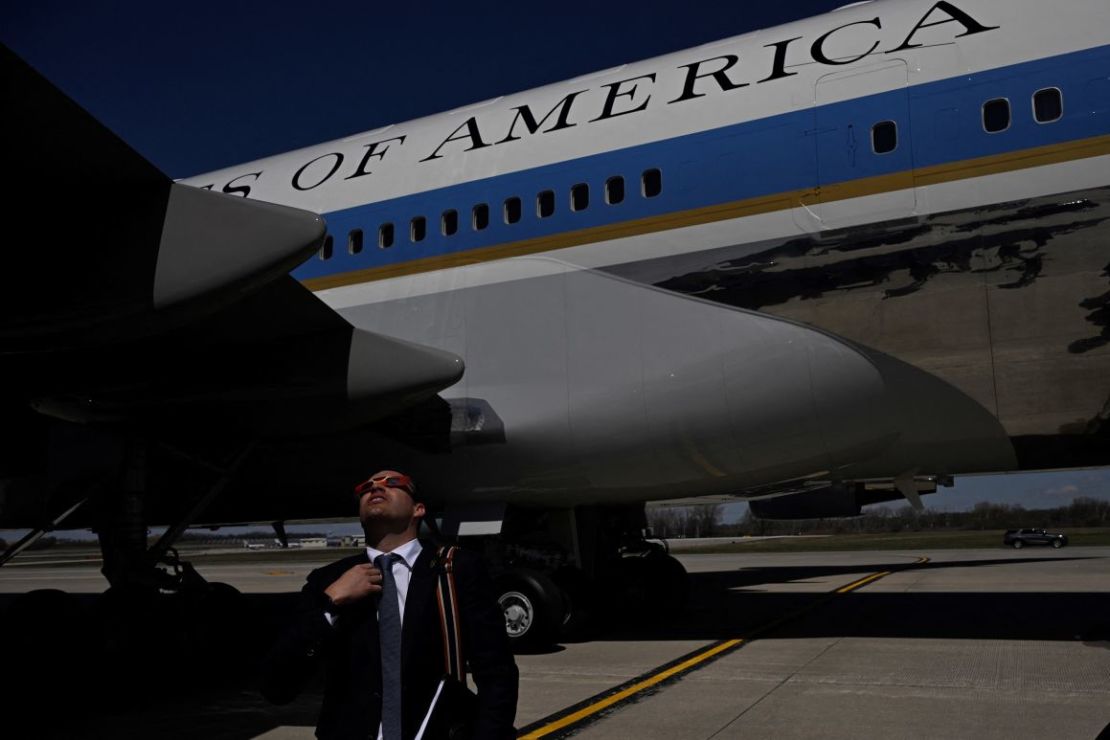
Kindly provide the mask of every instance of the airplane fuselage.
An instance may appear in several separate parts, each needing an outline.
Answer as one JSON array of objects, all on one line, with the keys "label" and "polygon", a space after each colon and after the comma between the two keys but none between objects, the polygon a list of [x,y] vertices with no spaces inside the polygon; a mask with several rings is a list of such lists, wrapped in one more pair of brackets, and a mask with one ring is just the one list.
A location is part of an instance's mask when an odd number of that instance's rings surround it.
[{"label": "airplane fuselage", "polygon": [[1106,317],[1110,281],[1110,10],[1102,0],[1069,1],[1067,7],[986,0],[893,0],[851,6],[833,13],[188,179],[186,184],[319,212],[326,217],[330,237],[294,275],[356,327],[453,352],[467,363],[463,379],[440,394],[451,406],[450,454],[389,445],[348,453],[416,469],[434,486],[463,498],[569,504],[590,500],[628,501],[710,493],[761,493],[798,480],[864,480],[1110,464],[1110,343]]}]

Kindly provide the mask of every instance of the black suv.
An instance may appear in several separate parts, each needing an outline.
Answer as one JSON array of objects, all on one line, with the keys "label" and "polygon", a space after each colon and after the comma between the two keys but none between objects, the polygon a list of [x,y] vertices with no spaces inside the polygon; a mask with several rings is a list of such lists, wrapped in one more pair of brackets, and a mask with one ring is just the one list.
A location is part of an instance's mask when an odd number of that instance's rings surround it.
[{"label": "black suv", "polygon": [[1021,529],[1017,530],[1009,530],[1004,534],[1003,543],[1018,549],[1026,545],[1050,545],[1054,548],[1059,548],[1068,545],[1067,535],[1056,533],[1049,533],[1042,529]]}]

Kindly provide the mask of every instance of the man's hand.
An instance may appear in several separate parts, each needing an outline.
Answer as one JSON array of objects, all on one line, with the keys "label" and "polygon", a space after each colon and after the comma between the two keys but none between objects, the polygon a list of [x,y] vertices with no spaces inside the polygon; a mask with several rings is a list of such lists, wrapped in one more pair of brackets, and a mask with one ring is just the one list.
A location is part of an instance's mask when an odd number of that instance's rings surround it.
[{"label": "man's hand", "polygon": [[337,606],[344,606],[356,602],[382,590],[381,582],[382,578],[381,572],[371,564],[360,564],[352,567],[325,589],[325,592]]}]

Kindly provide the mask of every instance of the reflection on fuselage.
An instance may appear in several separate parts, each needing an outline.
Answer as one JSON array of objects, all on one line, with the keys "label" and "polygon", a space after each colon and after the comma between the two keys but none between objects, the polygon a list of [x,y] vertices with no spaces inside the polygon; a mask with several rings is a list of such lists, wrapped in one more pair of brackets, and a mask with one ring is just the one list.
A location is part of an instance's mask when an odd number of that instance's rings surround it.
[{"label": "reflection on fuselage", "polygon": [[1110,189],[1095,189],[797,238],[769,244],[725,247],[697,255],[704,269],[664,259],[612,268],[611,272],[720,303],[804,322],[906,361],[951,383],[996,415],[1017,446],[1023,467],[1037,467],[1048,451],[1068,451],[1067,463],[1106,464],[1109,405],[1106,382],[1110,369]]}]

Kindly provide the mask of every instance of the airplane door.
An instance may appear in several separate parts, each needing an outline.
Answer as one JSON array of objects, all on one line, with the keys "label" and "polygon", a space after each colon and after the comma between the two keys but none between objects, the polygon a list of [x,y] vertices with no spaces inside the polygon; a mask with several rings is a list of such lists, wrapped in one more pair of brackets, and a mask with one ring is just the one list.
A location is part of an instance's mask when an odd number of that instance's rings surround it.
[{"label": "airplane door", "polygon": [[815,141],[817,165],[817,199],[808,209],[818,230],[837,229],[882,220],[912,216],[916,208],[911,140],[907,66],[901,59],[888,59],[879,64],[826,75],[818,80],[815,92]]}]

